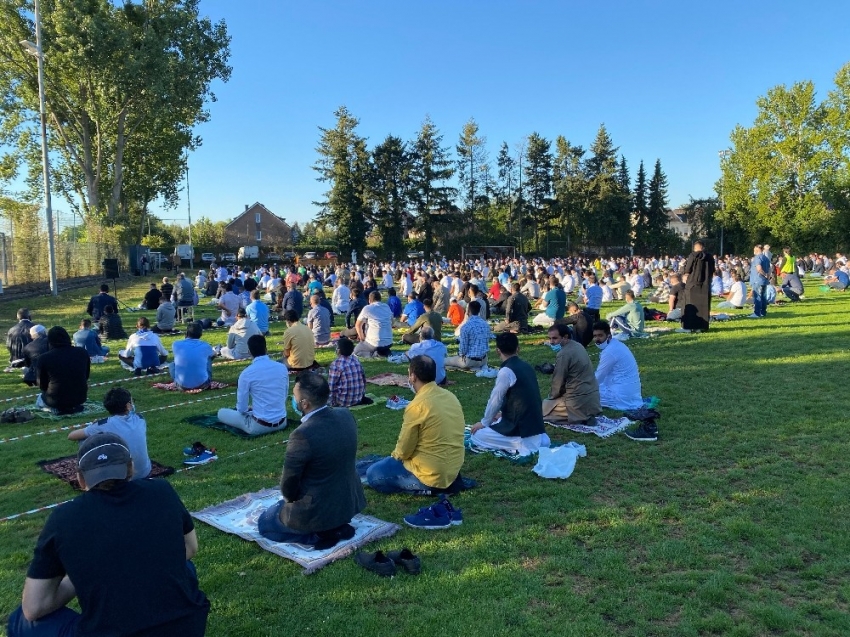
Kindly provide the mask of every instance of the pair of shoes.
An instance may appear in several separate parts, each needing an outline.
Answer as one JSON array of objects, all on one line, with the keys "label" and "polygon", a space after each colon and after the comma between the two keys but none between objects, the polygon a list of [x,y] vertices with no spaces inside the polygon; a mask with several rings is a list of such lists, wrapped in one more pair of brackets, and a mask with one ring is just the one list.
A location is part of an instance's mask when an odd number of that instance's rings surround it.
[{"label": "pair of shoes", "polygon": [[480,378],[496,378],[498,374],[498,369],[490,367],[485,364],[475,375]]},{"label": "pair of shoes", "polygon": [[410,401],[397,395],[394,395],[388,399],[386,403],[386,407],[395,410],[401,410],[405,408],[410,402]]},{"label": "pair of shoes", "polygon": [[195,466],[209,463],[218,459],[215,449],[205,449],[203,452],[196,456],[188,457],[184,460],[183,464],[187,466]]},{"label": "pair of shoes", "polygon": [[141,368],[135,368],[133,371],[133,373],[134,377],[138,377],[142,376],[142,372]]},{"label": "pair of shoes", "polygon": [[199,455],[208,449],[204,444],[199,441],[196,441],[190,446],[183,449],[184,456],[189,457],[194,457]]},{"label": "pair of shoes", "polygon": [[658,440],[658,429],[654,421],[640,422],[637,426],[629,429],[624,432],[627,437],[634,441],[653,442]]},{"label": "pair of shoes", "polygon": [[548,362],[540,364],[534,366],[534,369],[540,373],[547,375],[550,375],[554,373],[554,365]]},{"label": "pair of shoes", "polygon": [[385,554],[380,550],[374,553],[358,552],[355,556],[355,562],[362,567],[379,575],[387,577],[391,577],[395,575],[397,571],[397,567],[400,567],[408,573],[414,575],[418,575],[421,571],[421,562],[418,556],[414,555],[407,547],[400,550],[392,551]]},{"label": "pair of shoes", "polygon": [[635,421],[653,421],[660,418],[660,413],[655,409],[642,406],[641,408],[634,410],[628,410],[623,412],[624,416]]},{"label": "pair of shoes", "polygon": [[762,318],[762,316],[754,313],[752,314],[747,316],[746,318],[754,319],[761,318]]},{"label": "pair of shoes", "polygon": [[159,373],[161,373],[160,372],[159,368],[155,366],[152,366],[147,368],[146,373],[148,375],[155,375]]},{"label": "pair of shoes", "polygon": [[454,507],[447,498],[443,497],[436,503],[427,507],[423,507],[415,514],[408,515],[403,518],[405,524],[414,528],[430,530],[449,528],[451,526],[457,526],[463,524],[463,517],[462,510]]}]

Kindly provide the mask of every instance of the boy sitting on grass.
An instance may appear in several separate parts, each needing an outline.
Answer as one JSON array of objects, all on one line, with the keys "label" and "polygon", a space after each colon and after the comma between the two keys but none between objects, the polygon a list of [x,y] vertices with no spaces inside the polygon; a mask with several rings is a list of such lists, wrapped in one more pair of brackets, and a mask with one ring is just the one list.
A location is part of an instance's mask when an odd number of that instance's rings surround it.
[{"label": "boy sitting on grass", "polygon": [[130,451],[134,469],[131,480],[147,478],[151,471],[151,462],[148,454],[146,438],[146,421],[136,413],[130,392],[122,387],[117,387],[109,390],[105,396],[103,403],[110,416],[91,423],[87,427],[73,431],[68,436],[69,440],[80,441],[99,433],[112,433],[116,434],[125,440]]}]

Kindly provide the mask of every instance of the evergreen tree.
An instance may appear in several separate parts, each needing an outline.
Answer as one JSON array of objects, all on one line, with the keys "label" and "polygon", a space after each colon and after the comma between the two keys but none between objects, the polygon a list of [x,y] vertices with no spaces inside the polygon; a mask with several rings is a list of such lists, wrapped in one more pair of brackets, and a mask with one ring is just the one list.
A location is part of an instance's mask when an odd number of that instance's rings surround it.
[{"label": "evergreen tree", "polygon": [[657,254],[666,249],[670,242],[672,231],[669,226],[667,191],[668,183],[666,175],[662,171],[660,159],[655,162],[654,172],[649,184],[646,223],[646,246],[642,254]]},{"label": "evergreen tree", "polygon": [[459,188],[459,194],[463,201],[468,223],[467,230],[476,232],[476,210],[479,196],[485,192],[485,174],[490,170],[487,164],[486,137],[480,136],[479,127],[474,118],[470,118],[464,125],[456,147],[457,159],[456,163]]},{"label": "evergreen tree", "polygon": [[497,159],[497,167],[498,171],[495,192],[496,205],[499,210],[506,212],[504,226],[500,229],[506,236],[510,237],[514,231],[514,189],[518,184],[516,172],[516,162],[511,155],[507,142],[502,142]]},{"label": "evergreen tree", "polygon": [[585,164],[588,179],[587,202],[587,238],[590,243],[601,248],[605,252],[611,247],[621,248],[629,245],[631,227],[629,197],[624,193],[619,180],[619,171],[616,157],[617,151],[603,123],[591,147],[591,155]]},{"label": "evergreen tree", "polygon": [[524,171],[527,190],[531,207],[536,252],[540,253],[540,229],[541,225],[548,233],[552,212],[551,206],[547,205],[547,199],[552,195],[552,164],[551,143],[536,132],[528,136],[528,144]]},{"label": "evergreen tree", "polygon": [[405,142],[398,137],[388,135],[385,141],[372,150],[373,168],[370,189],[371,218],[375,228],[380,235],[384,250],[389,253],[403,254],[404,248],[404,235],[408,222],[408,205],[410,188],[411,160]]},{"label": "evergreen tree", "polygon": [[432,213],[437,212],[448,214],[453,210],[452,200],[455,192],[453,188],[445,184],[455,173],[449,155],[449,149],[441,145],[443,137],[427,115],[411,147],[411,203],[416,212],[418,224],[426,233],[425,252],[428,258],[433,247],[433,222]]},{"label": "evergreen tree", "polygon": [[582,236],[584,229],[583,219],[587,194],[587,181],[584,169],[583,158],[585,151],[581,146],[574,146],[562,136],[557,136],[556,141],[556,153],[553,171],[553,184],[559,217],[561,229],[566,242],[568,253],[572,251],[573,240]]},{"label": "evergreen tree", "polygon": [[319,173],[318,181],[329,183],[329,189],[325,194],[326,200],[313,203],[321,208],[317,220],[336,229],[339,250],[346,255],[352,248],[362,253],[366,244],[368,202],[371,167],[364,139],[355,133],[359,121],[342,105],[335,113],[337,120],[336,127],[331,129],[320,128],[321,136],[317,150],[319,157],[313,168]]},{"label": "evergreen tree", "polygon": [[639,167],[636,184],[633,196],[634,240],[634,249],[637,254],[647,254],[648,248],[648,224],[647,191],[646,174],[643,160],[641,160]]}]

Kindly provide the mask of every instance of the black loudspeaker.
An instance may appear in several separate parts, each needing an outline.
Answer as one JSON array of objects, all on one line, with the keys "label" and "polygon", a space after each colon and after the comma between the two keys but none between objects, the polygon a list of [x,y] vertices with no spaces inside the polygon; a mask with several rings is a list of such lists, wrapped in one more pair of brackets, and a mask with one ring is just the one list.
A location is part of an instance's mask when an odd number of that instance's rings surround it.
[{"label": "black loudspeaker", "polygon": [[115,279],[119,277],[119,270],[118,259],[105,259],[102,261],[103,273],[103,279]]}]

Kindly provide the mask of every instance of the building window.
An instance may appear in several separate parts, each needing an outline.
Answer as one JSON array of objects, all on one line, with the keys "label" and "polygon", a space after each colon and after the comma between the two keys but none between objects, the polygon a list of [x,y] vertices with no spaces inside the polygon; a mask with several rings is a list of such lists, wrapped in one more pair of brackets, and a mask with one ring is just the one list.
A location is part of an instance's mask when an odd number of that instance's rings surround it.
[{"label": "building window", "polygon": [[258,212],[256,213],[255,214],[255,221],[257,224],[261,223],[261,214],[262,213]]},{"label": "building window", "polygon": [[256,241],[258,241],[258,242],[262,240],[262,232],[261,230],[257,230],[256,233]]}]

